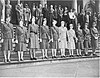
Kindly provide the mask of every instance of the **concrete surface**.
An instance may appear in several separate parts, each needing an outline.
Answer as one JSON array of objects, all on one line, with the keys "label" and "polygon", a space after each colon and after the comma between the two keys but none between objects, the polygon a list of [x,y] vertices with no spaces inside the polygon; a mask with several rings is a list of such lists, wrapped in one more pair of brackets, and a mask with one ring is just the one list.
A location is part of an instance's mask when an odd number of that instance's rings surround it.
[{"label": "concrete surface", "polygon": [[68,77],[79,78],[83,77],[92,78],[90,77],[94,78],[97,77],[95,78],[99,78],[100,75],[99,70],[100,70],[99,66],[100,58],[99,59],[97,58],[98,59],[94,58],[91,58],[82,60],[78,61],[75,61],[69,62],[65,60],[60,62],[61,61],[57,62],[53,63],[54,62],[50,63],[39,64],[37,65],[32,63],[24,65],[15,65],[11,66],[11,65],[4,66],[0,66],[0,77],[65,77],[70,78]]}]

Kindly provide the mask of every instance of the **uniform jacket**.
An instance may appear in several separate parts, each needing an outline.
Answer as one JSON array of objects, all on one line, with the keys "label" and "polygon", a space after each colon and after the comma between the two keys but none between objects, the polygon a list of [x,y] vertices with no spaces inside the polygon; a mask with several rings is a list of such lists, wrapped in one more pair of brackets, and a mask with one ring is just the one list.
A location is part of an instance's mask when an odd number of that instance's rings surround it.
[{"label": "uniform jacket", "polygon": [[40,38],[45,39],[49,39],[49,27],[47,26],[41,26],[40,29],[40,35],[41,33]]},{"label": "uniform jacket", "polygon": [[94,38],[95,40],[95,37],[98,37],[98,30],[93,28],[91,28],[91,38]]},{"label": "uniform jacket", "polygon": [[59,28],[57,27],[53,27],[55,26],[51,27],[51,38],[53,38],[53,40],[58,40],[59,36]]},{"label": "uniform jacket", "polygon": [[13,26],[10,22],[9,24],[4,23],[2,26],[1,33],[2,31],[2,38],[5,39],[12,39],[13,37]]},{"label": "uniform jacket", "polygon": [[89,29],[85,30],[87,29],[83,29],[84,40],[90,40],[90,30]]},{"label": "uniform jacket", "polygon": [[83,41],[83,31],[81,30],[77,30],[76,32],[76,36],[78,39],[78,41]]},{"label": "uniform jacket", "polygon": [[31,38],[30,33],[34,33],[34,34],[38,35],[38,31],[39,33],[38,29],[38,25],[36,24],[33,26],[31,23],[28,28],[28,34],[30,39],[30,36]]},{"label": "uniform jacket", "polygon": [[25,27],[23,27],[17,26],[16,29],[16,38],[18,41],[19,42],[25,42],[25,40],[27,37],[27,31]]}]

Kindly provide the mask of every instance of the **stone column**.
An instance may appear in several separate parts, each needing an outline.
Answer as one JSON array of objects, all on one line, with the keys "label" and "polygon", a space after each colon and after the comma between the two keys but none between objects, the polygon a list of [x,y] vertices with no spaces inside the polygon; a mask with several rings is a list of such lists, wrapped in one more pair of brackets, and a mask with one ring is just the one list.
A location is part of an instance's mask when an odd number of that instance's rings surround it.
[{"label": "stone column", "polygon": [[5,0],[1,0],[2,4],[3,4],[3,8],[2,13],[1,21],[5,21]]},{"label": "stone column", "polygon": [[20,2],[20,0],[16,0],[18,1],[19,4]]},{"label": "stone column", "polygon": [[73,7],[76,11],[77,13],[77,0],[73,0]]},{"label": "stone column", "polygon": [[100,11],[100,0],[99,1],[99,13]]}]

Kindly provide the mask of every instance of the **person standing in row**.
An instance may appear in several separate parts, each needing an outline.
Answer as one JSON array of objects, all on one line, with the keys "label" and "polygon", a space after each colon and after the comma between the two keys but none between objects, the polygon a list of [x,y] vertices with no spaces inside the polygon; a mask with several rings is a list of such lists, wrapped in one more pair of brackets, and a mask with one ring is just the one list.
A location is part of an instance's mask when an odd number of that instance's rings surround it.
[{"label": "person standing in row", "polygon": [[[73,57],[75,46],[75,41],[77,42],[77,38],[75,32],[73,28],[73,24],[68,25],[70,26],[70,29],[68,31],[68,45],[69,53],[70,57]],[[74,39],[75,39],[75,40],[74,40]]]},{"label": "person standing in row", "polygon": [[36,8],[35,3],[33,3],[32,14],[32,18],[34,16],[35,17]]},{"label": "person standing in row", "polygon": [[97,28],[96,27],[96,22],[93,22],[93,24],[91,30],[91,44],[94,57],[96,54],[96,49],[98,46],[98,37],[99,37]]},{"label": "person standing in row", "polygon": [[78,24],[77,28],[78,27],[76,32],[76,36],[78,39],[77,43],[76,44],[77,56],[81,56],[82,54],[82,50],[84,49],[83,42],[84,41],[83,34],[83,29],[82,31],[81,26],[79,22]]},{"label": "person standing in row", "polygon": [[16,41],[14,42],[18,43],[16,45],[16,49],[18,52],[18,56],[19,62],[24,60],[23,57],[23,52],[26,51],[26,47],[27,35],[27,29],[24,27],[22,19],[19,23],[19,26],[16,27]]},{"label": "person standing in row", "polygon": [[90,30],[88,28],[88,23],[85,23],[85,26],[83,30],[84,39],[84,43],[82,44],[84,44],[84,48],[85,56],[89,55],[88,54],[88,50],[90,45]]},{"label": "person standing in row", "polygon": [[28,26],[29,22],[31,19],[31,11],[28,5],[29,4],[26,4],[24,10],[24,23],[26,27]]},{"label": "person standing in row", "polygon": [[45,17],[43,20],[43,24],[40,28],[40,39],[41,45],[40,46],[41,50],[42,48],[43,58],[47,58],[46,59],[48,58],[47,51],[48,47],[49,49],[49,43],[48,43],[50,38],[49,31],[49,26],[47,26],[47,21]]},{"label": "person standing in row", "polygon": [[56,55],[58,47],[59,35],[59,28],[56,26],[57,22],[56,20],[53,20],[52,24],[53,22],[53,25],[50,29],[51,37],[52,45],[51,43],[52,53],[52,57],[55,58],[56,58]]},{"label": "person standing in row", "polygon": [[[5,22],[2,26],[2,30],[1,28],[2,32],[2,40],[1,40],[3,43],[2,48],[3,46],[4,58],[5,62],[10,62],[10,54],[12,50],[12,42],[14,41],[13,37],[14,39],[14,35],[12,34],[14,34],[13,30],[13,26],[10,22],[10,17],[9,17],[7,18],[6,19],[6,24]],[[8,54],[8,55],[7,56],[7,54]]]},{"label": "person standing in row", "polygon": [[10,4],[10,0],[8,0],[6,7],[6,17],[10,17],[11,19],[11,15],[12,5]]},{"label": "person standing in row", "polygon": [[20,21],[23,20],[23,4],[21,3],[20,5],[20,1],[18,1],[18,5],[17,3],[15,10],[16,8],[17,13],[17,17],[18,23],[18,25]]},{"label": "person standing in row", "polygon": [[61,50],[61,57],[65,57],[65,49],[67,49],[67,28],[65,26],[65,22],[63,21],[61,21],[61,27],[59,27],[59,41],[60,39],[59,43],[59,47]]},{"label": "person standing in row", "polygon": [[32,20],[32,24],[29,25],[28,30],[29,38],[29,42],[30,56],[31,61],[32,60],[36,60],[35,55],[36,49],[39,49],[39,41],[38,40],[39,36],[38,38],[39,34],[38,36],[39,30],[38,32],[39,28],[38,30],[39,26],[35,23],[35,17],[33,15]]}]

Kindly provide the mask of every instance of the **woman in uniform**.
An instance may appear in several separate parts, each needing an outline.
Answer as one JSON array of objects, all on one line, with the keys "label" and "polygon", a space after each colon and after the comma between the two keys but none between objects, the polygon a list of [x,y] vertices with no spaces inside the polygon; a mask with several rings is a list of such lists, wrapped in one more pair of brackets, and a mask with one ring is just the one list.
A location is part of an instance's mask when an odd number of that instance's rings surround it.
[{"label": "woman in uniform", "polygon": [[[28,28],[29,37],[29,41],[30,55],[30,59],[32,60],[36,60],[35,55],[35,50],[39,48],[39,44],[38,37],[39,39],[38,34],[39,33],[38,28],[39,27],[36,23],[35,25],[35,17],[33,16],[32,20],[32,24],[30,24]],[[34,52],[34,56],[33,54]]]},{"label": "woman in uniform", "polygon": [[[77,43],[77,38],[75,32],[73,28],[73,24],[68,25],[70,26],[70,29],[68,31],[68,46],[70,57],[73,57],[74,51],[73,51],[75,48],[75,42],[76,40]],[[74,42],[74,38],[75,40]]]},{"label": "woman in uniform", "polygon": [[67,47],[67,28],[65,26],[65,22],[63,21],[61,21],[61,27],[59,27],[59,41],[60,39],[59,43],[59,47],[61,50],[61,57],[65,57],[65,50]]},{"label": "woman in uniform", "polygon": [[[5,62],[10,62],[10,53],[12,50],[12,42],[14,41],[13,37],[14,38],[13,34],[14,34],[13,30],[13,26],[10,22],[10,17],[6,18],[6,24],[5,22],[2,26],[1,33],[2,31],[2,40],[1,40],[3,43],[3,48],[2,46],[4,54],[4,58]],[[7,54],[8,54],[8,55],[7,56]]]},{"label": "woman in uniform", "polygon": [[23,25],[23,21],[20,21],[19,25],[20,23],[20,25],[16,27],[16,40],[17,46],[16,44],[16,49],[18,52],[18,54],[19,62],[24,60],[23,57],[23,52],[26,51],[26,44],[25,44],[27,40],[26,37],[27,39],[27,30]]},{"label": "woman in uniform", "polygon": [[84,41],[84,48],[85,56],[89,55],[88,54],[88,51],[90,43],[90,30],[88,28],[88,23],[85,23],[85,28],[83,29]]},{"label": "woman in uniform", "polygon": [[96,54],[95,53],[96,49],[98,46],[98,38],[99,34],[98,36],[98,31],[96,27],[96,22],[93,22],[93,24],[91,30],[91,44],[94,57]]},{"label": "woman in uniform", "polygon": [[41,47],[43,55],[44,56],[42,57],[47,59],[48,58],[47,54],[47,50],[49,47],[49,43],[48,43],[50,38],[49,31],[49,26],[47,26],[47,21],[45,17],[43,20],[43,24],[40,28],[40,37]]},{"label": "woman in uniform", "polygon": [[59,28],[56,26],[57,22],[56,20],[53,20],[53,26],[50,28],[51,40],[48,42],[52,41],[51,47],[52,49],[52,58],[56,58],[56,55],[58,47],[59,35]]},{"label": "woman in uniform", "polygon": [[76,37],[77,35],[78,40],[76,44],[77,54],[77,56],[81,56],[82,54],[82,50],[84,49],[83,42],[84,41],[83,36],[83,32],[81,28],[80,30],[81,26],[79,22],[78,24],[77,28],[78,26],[76,33]]}]

